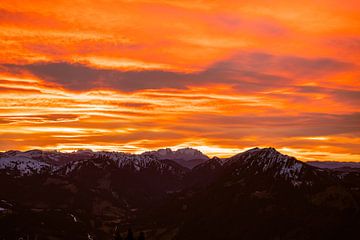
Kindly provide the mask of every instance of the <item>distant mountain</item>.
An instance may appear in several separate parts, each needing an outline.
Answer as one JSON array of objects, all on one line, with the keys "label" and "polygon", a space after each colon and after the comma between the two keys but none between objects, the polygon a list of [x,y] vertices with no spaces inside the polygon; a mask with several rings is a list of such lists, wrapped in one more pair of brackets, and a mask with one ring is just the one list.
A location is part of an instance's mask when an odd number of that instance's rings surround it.
[{"label": "distant mountain", "polygon": [[203,154],[203,153],[196,149],[188,148],[179,149],[174,151],[169,148],[165,148],[167,149],[160,149],[155,151],[151,151],[143,153],[142,155],[148,156],[152,156],[160,160],[172,160],[180,164],[181,165],[191,169],[197,165],[202,163],[208,160],[210,158],[209,157]]},{"label": "distant mountain", "polygon": [[338,169],[345,168],[349,169],[350,168],[355,169],[359,169],[360,171],[360,162],[345,162],[327,161],[308,161],[307,164],[320,168],[327,169]]},{"label": "distant mountain", "polygon": [[[172,239],[176,240],[209,239],[219,240],[256,239],[355,239],[360,225],[360,173],[351,171],[316,167],[283,154],[272,148],[254,148],[226,159],[214,157],[210,159],[195,149],[186,148],[179,150],[164,149],[138,154],[86,150],[69,153],[35,150],[23,152],[17,151],[10,151],[0,154],[0,238],[13,239],[38,236],[38,239],[112,239],[113,231],[118,225],[123,233],[131,226],[137,235],[139,231],[145,231],[146,239],[161,240]],[[193,161],[200,161],[198,165],[192,166]]]}]

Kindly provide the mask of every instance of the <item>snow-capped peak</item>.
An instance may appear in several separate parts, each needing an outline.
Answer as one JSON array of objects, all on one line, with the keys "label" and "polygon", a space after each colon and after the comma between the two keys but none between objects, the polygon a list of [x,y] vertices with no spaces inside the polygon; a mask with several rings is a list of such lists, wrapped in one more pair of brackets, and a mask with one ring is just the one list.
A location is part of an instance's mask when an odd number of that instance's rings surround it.
[{"label": "snow-capped peak", "polygon": [[292,157],[282,154],[273,148],[254,148],[244,152],[236,155],[230,158],[226,164],[240,166],[247,169],[254,169],[256,173],[260,172],[272,174],[273,177],[280,178],[291,181],[295,186],[301,184],[300,180],[302,171],[306,164],[303,163]]},{"label": "snow-capped peak", "polygon": [[208,160],[209,158],[200,151],[196,149],[190,148],[186,148],[178,149],[174,151],[173,150],[169,148],[164,148],[166,149],[161,149],[154,151],[150,151],[142,153],[141,155],[155,156],[157,159],[162,160],[168,159],[169,160],[182,160],[186,161],[197,160]]}]

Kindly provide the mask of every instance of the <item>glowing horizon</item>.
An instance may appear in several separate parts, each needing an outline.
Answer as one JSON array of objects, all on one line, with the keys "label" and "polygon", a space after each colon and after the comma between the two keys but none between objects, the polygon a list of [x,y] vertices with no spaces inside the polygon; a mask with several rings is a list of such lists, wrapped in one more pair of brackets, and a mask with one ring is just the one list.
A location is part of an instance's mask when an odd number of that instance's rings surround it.
[{"label": "glowing horizon", "polygon": [[0,2],[0,45],[3,50],[0,54],[0,151],[12,150],[53,149],[68,151],[83,149],[124,151],[136,153],[152,149],[191,147],[199,149],[207,155],[225,157],[251,147],[272,146],[301,160],[360,161],[360,30],[360,1],[349,1],[345,4],[338,0],[294,2],[284,1],[187,1],[147,0],[99,1],[27,1],[12,0]]}]

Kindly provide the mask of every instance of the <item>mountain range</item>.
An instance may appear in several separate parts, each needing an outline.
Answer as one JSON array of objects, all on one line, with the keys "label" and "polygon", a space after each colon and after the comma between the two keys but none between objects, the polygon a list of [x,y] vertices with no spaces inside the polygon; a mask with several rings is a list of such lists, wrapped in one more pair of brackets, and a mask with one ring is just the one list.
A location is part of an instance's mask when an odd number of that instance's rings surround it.
[{"label": "mountain range", "polygon": [[37,239],[113,239],[114,229],[120,229],[123,236],[130,227],[135,233],[144,232],[147,239],[161,240],[204,239],[357,239],[360,226],[360,172],[355,164],[332,163],[331,168],[329,163],[313,162],[302,162],[293,157],[285,155],[272,148],[254,148],[225,159],[215,157],[210,158],[196,149],[186,148],[174,151],[170,149],[163,149],[136,154],[113,152],[84,150],[68,153],[53,151],[32,150],[24,152],[18,151],[7,151],[0,154],[0,239],[28,238]]}]

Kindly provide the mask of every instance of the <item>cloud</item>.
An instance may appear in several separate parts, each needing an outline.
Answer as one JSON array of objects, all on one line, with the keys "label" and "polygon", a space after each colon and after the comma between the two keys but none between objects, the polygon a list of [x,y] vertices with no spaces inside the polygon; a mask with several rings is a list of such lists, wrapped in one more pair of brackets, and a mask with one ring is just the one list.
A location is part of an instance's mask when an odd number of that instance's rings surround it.
[{"label": "cloud", "polygon": [[303,93],[312,94],[317,93],[324,94],[328,95],[338,101],[345,102],[354,105],[359,105],[360,103],[360,90],[339,89],[335,88],[331,88],[315,86],[297,86],[296,88],[298,93]]},{"label": "cloud", "polygon": [[227,60],[218,62],[199,72],[187,73],[158,70],[141,70],[126,71],[94,68],[80,63],[58,62],[47,62],[22,65],[10,64],[1,65],[9,70],[7,71],[27,71],[47,81],[59,84],[65,88],[73,90],[87,90],[101,88],[106,88],[124,91],[134,91],[144,89],[160,89],[164,88],[185,89],[190,86],[194,86],[212,84],[227,84],[232,87],[246,91],[259,91],[287,85],[289,85],[298,78],[307,77],[321,77],[333,73],[344,71],[353,67],[352,64],[343,62],[328,58],[318,58],[312,59],[289,56],[278,56],[261,53],[244,53]]},{"label": "cloud", "polygon": [[330,58],[307,58],[295,56],[283,55],[272,55],[267,53],[257,52],[247,52],[245,53],[241,53],[229,60],[221,63],[222,64],[227,64],[226,68],[230,69],[247,70],[253,72],[265,72],[270,73],[272,72],[289,75],[295,78],[310,77],[321,77],[333,73],[346,71],[355,68],[352,63],[345,62]]},{"label": "cloud", "polygon": [[31,115],[27,114],[22,115],[18,114],[16,115],[10,115],[2,116],[0,115],[2,119],[1,123],[29,123],[34,124],[55,123],[70,122],[79,120],[80,116],[76,114],[49,114],[35,115],[37,114]]},{"label": "cloud", "polygon": [[25,70],[47,81],[56,83],[68,89],[75,90],[87,90],[101,88],[115,89],[125,91],[131,91],[141,89],[176,88],[183,88],[185,87],[181,80],[186,77],[186,74],[154,70],[150,71],[122,71],[98,69],[84,65],[75,63],[60,62],[56,63],[40,63],[24,65],[19,65],[5,64],[4,66],[14,70]]},{"label": "cloud", "polygon": [[194,131],[198,126],[202,126],[204,122],[213,127],[207,130],[201,128],[200,132],[203,132],[204,137],[209,137],[215,133],[219,137],[236,139],[237,137],[246,136],[264,136],[276,138],[281,137],[315,136],[353,133],[360,133],[360,112],[357,113],[345,114],[342,115],[338,114],[302,113],[295,116],[287,115],[274,115],[264,116],[250,114],[234,115],[230,116],[209,114],[201,114],[185,117],[180,120],[186,125],[189,126],[189,130]]}]

